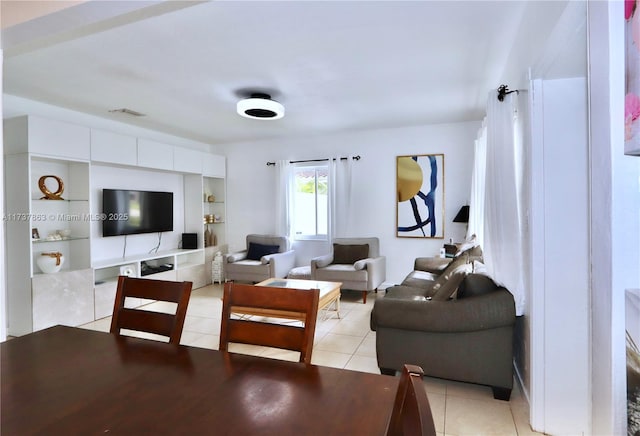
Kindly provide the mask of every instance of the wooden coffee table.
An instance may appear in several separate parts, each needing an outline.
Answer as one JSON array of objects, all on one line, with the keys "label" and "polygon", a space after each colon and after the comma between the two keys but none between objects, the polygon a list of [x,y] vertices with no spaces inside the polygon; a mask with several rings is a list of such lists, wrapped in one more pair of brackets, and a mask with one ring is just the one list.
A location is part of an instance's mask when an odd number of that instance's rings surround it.
[{"label": "wooden coffee table", "polygon": [[[291,279],[271,278],[256,284],[256,286],[292,288],[297,289],[319,289],[319,297],[318,312],[324,310],[326,315],[332,303],[335,303],[334,308],[339,319],[340,317],[340,292],[341,282],[334,282],[299,279]],[[240,307],[233,307],[232,312],[238,314],[264,316],[270,316],[304,321],[304,315],[296,312],[292,312],[264,309],[260,309]]]}]

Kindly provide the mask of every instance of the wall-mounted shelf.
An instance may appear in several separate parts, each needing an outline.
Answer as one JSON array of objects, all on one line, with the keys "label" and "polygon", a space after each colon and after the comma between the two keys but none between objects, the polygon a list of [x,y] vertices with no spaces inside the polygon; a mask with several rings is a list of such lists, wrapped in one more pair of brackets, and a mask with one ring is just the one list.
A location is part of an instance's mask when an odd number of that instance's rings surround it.
[{"label": "wall-mounted shelf", "polygon": [[88,240],[89,238],[88,236],[82,237],[75,237],[71,236],[66,238],[60,239],[54,239],[50,240],[45,238],[46,239],[32,239],[32,243],[35,244],[40,244],[61,243],[74,241],[83,240]]}]

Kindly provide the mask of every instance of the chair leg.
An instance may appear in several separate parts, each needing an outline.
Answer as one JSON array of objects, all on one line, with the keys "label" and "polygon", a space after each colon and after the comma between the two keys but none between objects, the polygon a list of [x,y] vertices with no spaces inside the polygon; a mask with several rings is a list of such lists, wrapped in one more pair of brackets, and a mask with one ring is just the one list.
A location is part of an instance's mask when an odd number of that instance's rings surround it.
[{"label": "chair leg", "polygon": [[362,291],[363,295],[363,304],[366,304],[367,294],[367,292],[369,291],[366,290]]}]

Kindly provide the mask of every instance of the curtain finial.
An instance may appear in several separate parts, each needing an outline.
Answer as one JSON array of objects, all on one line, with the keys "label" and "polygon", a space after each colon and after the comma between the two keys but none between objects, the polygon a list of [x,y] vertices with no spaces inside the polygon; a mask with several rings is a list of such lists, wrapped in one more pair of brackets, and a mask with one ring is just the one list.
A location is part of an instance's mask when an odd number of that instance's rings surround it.
[{"label": "curtain finial", "polygon": [[504,96],[514,92],[518,94],[519,94],[519,90],[509,90],[507,85],[502,84],[504,85],[500,85],[497,89],[498,95],[497,97],[500,102],[504,101]]}]

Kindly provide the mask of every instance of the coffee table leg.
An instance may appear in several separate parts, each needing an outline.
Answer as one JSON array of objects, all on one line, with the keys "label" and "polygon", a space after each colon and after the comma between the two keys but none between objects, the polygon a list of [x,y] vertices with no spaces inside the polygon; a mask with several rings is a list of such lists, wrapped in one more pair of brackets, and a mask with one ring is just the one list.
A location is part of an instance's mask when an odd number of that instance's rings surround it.
[{"label": "coffee table leg", "polygon": [[335,302],[337,316],[340,320],[340,296],[339,294]]}]

